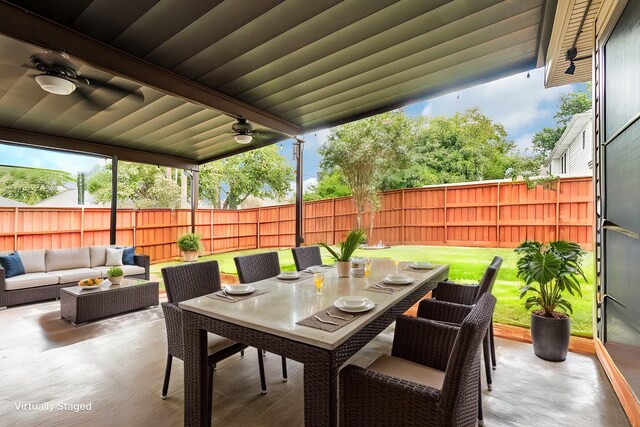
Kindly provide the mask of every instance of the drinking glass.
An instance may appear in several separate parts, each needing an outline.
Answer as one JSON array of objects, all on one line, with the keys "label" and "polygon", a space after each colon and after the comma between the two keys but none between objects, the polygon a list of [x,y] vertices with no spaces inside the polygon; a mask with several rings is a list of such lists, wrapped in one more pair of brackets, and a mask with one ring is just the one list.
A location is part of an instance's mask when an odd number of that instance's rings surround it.
[{"label": "drinking glass", "polygon": [[393,262],[395,266],[395,273],[398,274],[399,272],[398,268],[399,266],[400,260],[398,259],[394,259]]},{"label": "drinking glass", "polygon": [[364,273],[365,277],[367,280],[367,282],[370,276],[371,272],[371,270],[372,260],[370,259],[366,259],[364,265]]},{"label": "drinking glass", "polygon": [[316,289],[316,295],[322,295],[322,288],[324,281],[325,272],[323,268],[319,267],[315,267],[312,271],[314,276],[314,282]]}]

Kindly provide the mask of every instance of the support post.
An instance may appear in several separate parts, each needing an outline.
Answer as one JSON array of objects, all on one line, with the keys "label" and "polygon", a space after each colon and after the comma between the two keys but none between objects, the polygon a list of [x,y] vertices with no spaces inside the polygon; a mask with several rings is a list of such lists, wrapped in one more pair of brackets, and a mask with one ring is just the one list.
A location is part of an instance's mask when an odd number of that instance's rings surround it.
[{"label": "support post", "polygon": [[199,171],[192,171],[191,176],[192,180],[191,187],[191,232],[194,233],[196,232],[196,215],[198,207],[199,182]]},{"label": "support post", "polygon": [[117,218],[117,190],[118,168],[118,158],[115,154],[112,158],[112,182],[111,195],[112,193],[111,201],[110,224],[110,244],[115,246],[116,242]]},{"label": "support post", "polygon": [[303,147],[304,141],[297,138],[294,144],[294,153],[296,160],[296,231],[295,246],[299,248],[304,241],[303,232]]}]

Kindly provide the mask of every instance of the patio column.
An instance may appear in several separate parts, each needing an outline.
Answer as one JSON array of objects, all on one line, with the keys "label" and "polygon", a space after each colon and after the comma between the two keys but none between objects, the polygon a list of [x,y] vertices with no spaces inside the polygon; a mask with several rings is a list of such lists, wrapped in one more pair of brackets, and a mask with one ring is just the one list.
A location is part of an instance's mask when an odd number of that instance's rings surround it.
[{"label": "patio column", "polygon": [[195,234],[196,226],[196,213],[198,208],[199,180],[199,172],[195,170],[191,172],[192,183],[191,184],[191,232]]},{"label": "patio column", "polygon": [[118,156],[113,154],[112,159],[112,182],[111,195],[112,193],[111,201],[110,224],[110,244],[115,246],[116,242],[117,218],[117,189],[118,167]]},{"label": "patio column", "polygon": [[294,155],[296,159],[296,231],[295,246],[299,248],[304,241],[303,232],[303,146],[304,142],[302,139],[296,138],[296,142],[294,142]]}]

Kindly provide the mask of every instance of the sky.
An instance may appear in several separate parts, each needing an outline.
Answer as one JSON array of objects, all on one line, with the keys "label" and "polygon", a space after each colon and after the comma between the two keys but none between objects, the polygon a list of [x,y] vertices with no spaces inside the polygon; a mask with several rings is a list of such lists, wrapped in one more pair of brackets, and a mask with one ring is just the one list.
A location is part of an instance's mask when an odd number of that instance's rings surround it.
[{"label": "sky", "polygon": [[[531,140],[534,134],[543,128],[556,125],[553,117],[557,108],[559,96],[563,93],[571,92],[583,88],[585,84],[576,84],[555,88],[545,89],[543,82],[544,70],[541,68],[530,71],[530,79],[525,72],[498,80],[416,103],[402,108],[410,116],[449,116],[473,107],[479,107],[481,111],[496,122],[503,124],[508,134],[508,139],[514,141],[518,149],[523,152],[531,149]],[[102,158],[0,144],[0,165],[12,165],[63,170],[73,173],[89,171],[105,162]],[[325,129],[303,136],[305,142],[303,173],[305,180],[305,187],[315,184],[320,160],[317,150],[327,139],[330,129]],[[294,165],[291,141],[285,141],[281,144],[281,153]]]}]

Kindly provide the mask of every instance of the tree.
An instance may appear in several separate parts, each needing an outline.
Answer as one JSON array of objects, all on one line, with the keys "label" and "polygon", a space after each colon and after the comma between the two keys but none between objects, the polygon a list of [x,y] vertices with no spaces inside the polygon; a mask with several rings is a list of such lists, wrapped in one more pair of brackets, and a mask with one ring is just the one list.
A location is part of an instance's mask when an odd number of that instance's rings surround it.
[{"label": "tree", "polygon": [[[180,197],[181,193],[180,186],[169,176],[173,175],[154,165],[123,162],[118,162],[118,207],[133,207],[138,209],[153,208],[167,208],[174,209],[180,207]],[[87,189],[97,202],[107,204],[111,202],[112,196],[111,188],[112,166],[109,162],[87,180]],[[182,174],[178,174],[182,179],[186,179]]]},{"label": "tree", "polygon": [[318,184],[311,186],[304,194],[304,200],[307,201],[331,198],[347,196],[351,195],[351,188],[346,182],[344,177],[338,169],[327,173],[320,174],[320,179]]},{"label": "tree", "polygon": [[327,142],[320,147],[319,153],[323,158],[320,166],[325,170],[336,170],[340,172],[351,189],[355,202],[358,228],[362,228],[362,217],[368,203],[371,207],[371,218],[370,227],[373,223],[373,217],[379,206],[377,195],[386,171],[392,168],[402,167],[406,163],[412,142],[412,137],[415,133],[417,122],[407,116],[401,111],[394,111],[371,117],[337,127],[331,130]]},{"label": "tree", "polygon": [[271,145],[204,165],[200,171],[200,197],[210,200],[216,208],[235,209],[250,196],[265,198],[283,199],[291,189],[291,182],[294,177],[293,169],[288,162],[279,152],[279,146]]},{"label": "tree", "polygon": [[591,83],[587,83],[586,90],[560,94],[558,110],[554,116],[556,123],[555,127],[546,127],[534,135],[532,141],[534,151],[538,154],[540,162],[547,159],[565,130],[568,123],[574,115],[587,111],[592,108],[592,88]]},{"label": "tree", "polygon": [[72,174],[62,171],[21,167],[0,167],[0,196],[28,204],[34,204],[45,199],[56,195],[66,188],[64,185],[75,180]]}]

